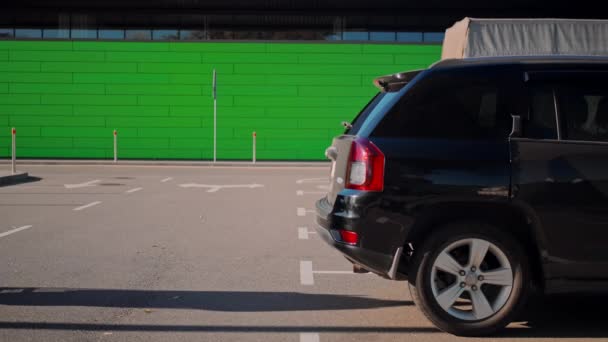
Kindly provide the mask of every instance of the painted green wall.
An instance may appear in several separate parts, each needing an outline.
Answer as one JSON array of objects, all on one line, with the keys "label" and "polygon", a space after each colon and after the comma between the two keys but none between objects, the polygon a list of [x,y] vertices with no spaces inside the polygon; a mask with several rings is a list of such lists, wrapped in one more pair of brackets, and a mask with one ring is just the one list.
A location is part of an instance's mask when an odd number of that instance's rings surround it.
[{"label": "painted green wall", "polygon": [[112,129],[119,131],[119,158],[212,159],[213,110],[211,92],[212,68],[218,69],[218,159],[251,159],[251,132],[258,131],[258,159],[291,160],[324,160],[323,152],[333,137],[341,132],[340,121],[350,121],[375,92],[372,81],[375,76],[426,67],[440,57],[440,45],[255,43],[109,42],[58,41],[0,41],[0,157],[9,157],[10,139],[9,127],[16,126],[18,134],[18,157],[108,158],[112,156]]}]

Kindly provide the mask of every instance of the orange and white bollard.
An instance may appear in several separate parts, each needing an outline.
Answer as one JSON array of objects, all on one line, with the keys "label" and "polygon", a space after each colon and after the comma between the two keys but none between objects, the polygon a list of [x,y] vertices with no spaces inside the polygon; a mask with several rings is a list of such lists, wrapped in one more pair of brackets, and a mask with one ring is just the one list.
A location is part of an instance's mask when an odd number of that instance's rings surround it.
[{"label": "orange and white bollard", "polygon": [[257,135],[255,131],[252,134],[252,145],[253,149],[252,154],[252,161],[255,165],[256,161],[256,141]]},{"label": "orange and white bollard", "polygon": [[11,129],[12,141],[12,157],[11,155],[12,160],[11,165],[12,163],[12,167],[11,169],[13,174],[16,174],[16,130],[14,127]]},{"label": "orange and white bollard", "polygon": [[114,130],[113,133],[113,139],[114,157],[114,163],[118,162],[117,161],[117,130]]}]

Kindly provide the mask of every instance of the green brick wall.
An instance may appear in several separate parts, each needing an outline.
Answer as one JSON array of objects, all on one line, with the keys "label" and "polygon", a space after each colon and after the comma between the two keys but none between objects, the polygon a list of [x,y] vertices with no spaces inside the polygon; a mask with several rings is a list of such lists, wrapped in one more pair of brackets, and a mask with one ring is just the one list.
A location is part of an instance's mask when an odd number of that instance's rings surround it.
[{"label": "green brick wall", "polygon": [[107,158],[112,157],[112,129],[119,131],[119,156],[123,158],[170,159],[212,159],[213,119],[211,77],[213,67],[218,70],[218,159],[251,159],[251,131],[258,132],[258,159],[275,160],[316,160],[324,158],[323,153],[331,138],[342,131],[340,121],[350,121],[376,91],[372,84],[374,76],[426,67],[440,57],[440,45],[253,43],[112,42],[54,41],[0,41],[0,158],[10,154],[10,127],[15,126],[18,132],[18,157]]}]

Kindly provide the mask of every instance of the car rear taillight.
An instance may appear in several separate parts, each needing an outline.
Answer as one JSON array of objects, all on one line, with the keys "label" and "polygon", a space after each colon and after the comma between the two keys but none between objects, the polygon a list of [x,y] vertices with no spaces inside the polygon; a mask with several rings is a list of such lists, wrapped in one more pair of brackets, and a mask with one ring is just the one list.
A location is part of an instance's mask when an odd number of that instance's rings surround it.
[{"label": "car rear taillight", "polygon": [[339,230],[340,235],[341,239],[341,242],[352,245],[356,245],[358,242],[358,235],[357,233],[353,231],[343,230]]},{"label": "car rear taillight", "polygon": [[348,164],[347,172],[346,189],[370,191],[383,191],[384,181],[384,172],[385,156],[372,142],[365,138],[357,138],[352,142]]}]

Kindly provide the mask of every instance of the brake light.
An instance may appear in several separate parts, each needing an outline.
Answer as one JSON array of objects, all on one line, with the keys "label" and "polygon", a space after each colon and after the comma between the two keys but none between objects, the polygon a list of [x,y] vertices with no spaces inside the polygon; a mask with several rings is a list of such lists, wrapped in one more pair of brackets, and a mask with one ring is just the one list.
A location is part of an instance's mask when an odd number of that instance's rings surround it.
[{"label": "brake light", "polygon": [[341,242],[352,245],[356,245],[358,241],[358,235],[356,232],[345,230],[339,230],[341,239]]},{"label": "brake light", "polygon": [[385,156],[372,142],[364,138],[357,138],[352,142],[348,164],[347,172],[346,189],[370,191],[383,191],[384,179],[384,172]]}]

